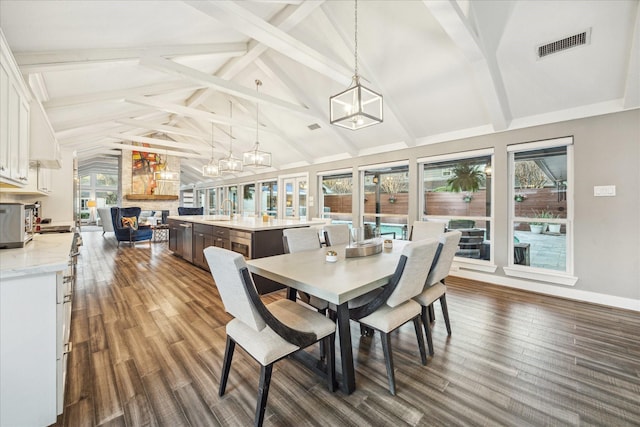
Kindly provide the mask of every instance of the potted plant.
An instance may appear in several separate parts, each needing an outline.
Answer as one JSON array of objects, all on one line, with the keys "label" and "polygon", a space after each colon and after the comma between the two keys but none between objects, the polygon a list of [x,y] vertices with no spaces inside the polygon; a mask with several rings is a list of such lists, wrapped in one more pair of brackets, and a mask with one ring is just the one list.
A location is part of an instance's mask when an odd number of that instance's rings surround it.
[{"label": "potted plant", "polygon": [[463,197],[463,201],[467,203],[470,203],[473,197],[472,196],[470,193],[466,193]]},{"label": "potted plant", "polygon": [[523,193],[519,193],[514,196],[514,200],[517,202],[522,202],[526,199],[526,195],[522,194]]},{"label": "potted plant", "polygon": [[[544,232],[546,228],[547,224],[543,221],[529,222],[531,232],[535,234],[539,234]],[[539,211],[534,211],[534,218],[543,219],[551,219],[555,216],[551,212],[543,209]]]}]

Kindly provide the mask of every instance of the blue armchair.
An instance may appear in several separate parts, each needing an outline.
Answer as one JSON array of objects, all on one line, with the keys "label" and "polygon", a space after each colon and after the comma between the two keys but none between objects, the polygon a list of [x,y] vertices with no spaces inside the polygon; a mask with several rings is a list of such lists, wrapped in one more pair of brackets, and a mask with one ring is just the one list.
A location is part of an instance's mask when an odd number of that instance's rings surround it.
[{"label": "blue armchair", "polygon": [[[128,241],[133,247],[136,243],[134,242],[148,240],[150,243],[153,236],[153,231],[149,225],[138,225],[141,208],[137,207],[130,207],[126,208],[112,207],[111,210],[111,215],[115,236],[118,242],[118,246],[121,241]],[[131,226],[123,226],[122,218],[135,218],[135,225]]]},{"label": "blue armchair", "polygon": [[178,214],[181,215],[203,215],[204,213],[204,208],[202,207],[178,207]]}]

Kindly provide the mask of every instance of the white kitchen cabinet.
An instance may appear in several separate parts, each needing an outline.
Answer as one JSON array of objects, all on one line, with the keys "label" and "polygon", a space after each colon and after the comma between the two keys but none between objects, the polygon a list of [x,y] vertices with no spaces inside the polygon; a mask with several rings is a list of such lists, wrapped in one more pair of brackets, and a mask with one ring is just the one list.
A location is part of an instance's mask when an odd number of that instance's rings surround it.
[{"label": "white kitchen cabinet", "polygon": [[38,162],[41,169],[60,169],[62,166],[62,156],[59,144],[55,136],[54,131],[41,103],[35,98],[31,101],[30,109],[31,113],[30,120],[30,153],[29,158],[31,162]]},{"label": "white kitchen cabinet", "polygon": [[4,37],[0,29],[0,146],[0,181],[11,185],[22,186],[26,185],[28,181],[29,154],[30,114],[30,105],[31,97]]},{"label": "white kitchen cabinet", "polygon": [[70,339],[70,328],[72,293],[75,281],[75,262],[77,251],[73,234],[57,234],[53,235],[36,235],[33,241],[24,248],[5,250],[0,253],[0,344],[0,426],[44,426],[53,424],[63,409],[67,359],[71,346]]}]

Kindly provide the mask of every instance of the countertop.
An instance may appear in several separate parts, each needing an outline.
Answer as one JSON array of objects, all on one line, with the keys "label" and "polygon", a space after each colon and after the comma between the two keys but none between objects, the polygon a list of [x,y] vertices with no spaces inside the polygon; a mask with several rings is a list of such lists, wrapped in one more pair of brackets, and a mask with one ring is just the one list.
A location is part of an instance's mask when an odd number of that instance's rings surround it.
[{"label": "countertop", "polygon": [[169,216],[168,219],[216,226],[249,231],[255,231],[270,230],[322,225],[326,223],[323,221],[288,219],[279,219],[271,218],[269,222],[263,222],[262,217],[250,218],[240,217],[236,219],[221,215],[185,215],[181,216]]},{"label": "countertop", "polygon": [[0,279],[4,280],[17,277],[61,271],[65,270],[68,264],[71,246],[73,242],[74,233],[54,233],[50,234],[35,234],[32,240],[24,248],[8,249],[0,249]]}]

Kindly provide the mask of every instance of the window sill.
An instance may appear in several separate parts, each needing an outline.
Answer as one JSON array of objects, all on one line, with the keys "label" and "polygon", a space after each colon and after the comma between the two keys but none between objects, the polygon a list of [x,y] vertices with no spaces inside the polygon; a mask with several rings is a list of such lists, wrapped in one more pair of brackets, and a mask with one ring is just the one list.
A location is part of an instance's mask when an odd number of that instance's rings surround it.
[{"label": "window sill", "polygon": [[577,277],[565,273],[557,272],[552,272],[544,270],[540,270],[527,268],[509,267],[503,267],[504,272],[508,276],[516,277],[533,280],[569,286],[574,286],[578,279]]},{"label": "window sill", "polygon": [[486,261],[482,261],[470,259],[465,260],[464,258],[454,258],[452,265],[452,270],[457,270],[461,269],[468,270],[480,271],[484,272],[493,273],[497,270],[497,266]]}]

